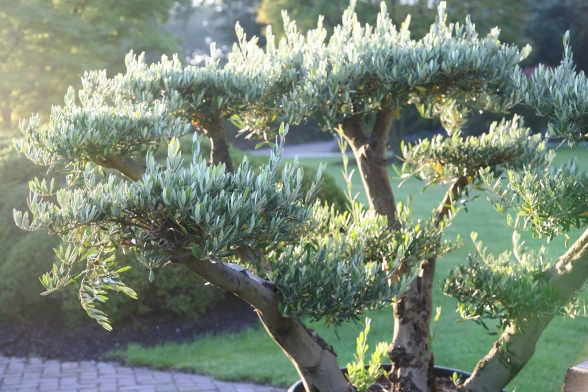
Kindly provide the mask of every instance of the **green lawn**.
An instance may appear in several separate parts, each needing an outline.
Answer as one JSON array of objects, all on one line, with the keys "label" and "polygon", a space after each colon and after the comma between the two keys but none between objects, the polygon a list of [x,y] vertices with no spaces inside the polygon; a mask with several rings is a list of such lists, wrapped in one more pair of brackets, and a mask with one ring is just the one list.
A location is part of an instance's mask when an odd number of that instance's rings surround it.
[{"label": "green lawn", "polygon": [[[209,374],[219,379],[232,380],[247,380],[279,386],[286,386],[298,379],[297,374],[283,353],[269,338],[263,328],[223,336],[202,338],[192,343],[176,344],[147,348],[132,345],[113,354],[133,364],[165,368],[173,368]],[[560,317],[553,321],[538,343],[535,356],[508,388],[517,392],[538,391],[544,392],[561,391],[564,375],[567,368],[588,358],[588,322],[584,319],[565,319]],[[488,352],[495,338],[473,322],[456,323],[455,302],[450,298],[444,297],[437,288],[435,294],[436,306],[442,306],[441,320],[433,328],[437,331],[433,346],[436,364],[471,371],[478,360]],[[484,195],[469,206],[469,212],[462,211],[447,232],[447,236],[454,237],[459,233],[465,241],[464,247],[438,261],[437,280],[443,279],[449,270],[464,260],[472,246],[469,234],[473,229],[479,233],[478,239],[483,241],[490,251],[497,252],[510,248],[512,231],[505,226],[502,218],[485,200]],[[364,326],[351,324],[338,328],[339,340],[332,329],[326,329],[320,323],[310,325],[334,347],[339,356],[339,362],[342,367],[353,358],[355,339]],[[427,215],[441,199],[445,189],[432,189],[423,194],[419,194],[422,184],[412,179],[394,192],[398,201],[406,201],[408,194],[415,194],[413,209],[416,216]],[[379,341],[391,341],[392,325],[391,308],[368,314],[372,319],[370,339],[371,348]],[[343,188],[344,182],[341,172],[340,159],[302,159],[303,164],[313,166],[324,160],[328,163],[327,172],[335,176]],[[588,168],[588,152],[581,149],[560,149],[555,163],[560,163],[578,155],[580,167]],[[558,239],[547,245],[552,258],[557,258],[565,250],[563,240]],[[546,242],[526,236],[528,246],[537,248]],[[354,179],[354,188],[356,192],[363,190],[360,178],[357,174]],[[575,231],[571,236],[572,241],[580,235]],[[394,187],[398,185],[399,179],[393,179]],[[366,202],[365,196],[359,200]]]}]

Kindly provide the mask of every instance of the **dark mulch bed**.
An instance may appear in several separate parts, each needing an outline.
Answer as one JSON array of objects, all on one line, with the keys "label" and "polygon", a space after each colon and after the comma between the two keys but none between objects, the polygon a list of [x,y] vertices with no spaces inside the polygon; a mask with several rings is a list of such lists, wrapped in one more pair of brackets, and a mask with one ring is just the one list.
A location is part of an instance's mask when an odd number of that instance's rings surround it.
[{"label": "dark mulch bed", "polygon": [[32,356],[72,361],[83,360],[103,360],[107,352],[130,343],[136,343],[146,346],[151,346],[161,343],[191,341],[204,334],[219,334],[238,331],[248,327],[258,327],[260,323],[252,307],[235,296],[227,294],[226,298],[197,321],[182,319],[171,319],[167,317],[138,318],[113,325],[114,330],[110,332],[106,331],[95,322],[74,330],[69,329],[58,320],[52,320],[34,324],[21,323],[16,324],[0,320],[0,354],[6,356],[15,356],[19,357]]}]

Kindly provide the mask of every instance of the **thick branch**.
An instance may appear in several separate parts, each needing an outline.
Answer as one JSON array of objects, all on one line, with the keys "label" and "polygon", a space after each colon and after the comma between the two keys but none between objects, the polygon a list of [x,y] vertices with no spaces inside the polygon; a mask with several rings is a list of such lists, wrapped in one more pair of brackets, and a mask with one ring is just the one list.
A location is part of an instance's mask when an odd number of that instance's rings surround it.
[{"label": "thick branch", "polygon": [[256,276],[239,265],[198,259],[191,257],[181,261],[189,268],[211,284],[233,293],[245,300],[254,307],[267,331],[274,340],[283,350],[296,367],[298,372],[302,379],[308,392],[353,392],[353,388],[347,381],[340,371],[336,359],[336,355],[328,345],[316,334],[291,318],[282,316],[278,308],[279,300],[275,294],[275,289],[273,284]]},{"label": "thick branch", "polygon": [[106,168],[109,168],[117,170],[124,175],[134,181],[138,181],[142,177],[146,170],[145,166],[138,163],[129,157],[115,156],[105,157],[101,157],[97,156],[92,158],[92,161],[97,164]]},{"label": "thick branch", "polygon": [[229,147],[227,134],[223,118],[211,120],[207,119],[201,121],[201,126],[205,135],[211,141],[211,157],[210,161],[214,165],[224,162],[227,172],[234,172],[234,170],[229,153]]},{"label": "thick branch", "polygon": [[438,214],[436,221],[436,224],[439,225],[442,221],[448,217],[450,213],[455,202],[459,197],[468,184],[468,180],[465,176],[461,176],[456,179],[452,185],[448,190],[445,195],[443,201],[437,210]]},{"label": "thick branch", "polygon": [[[549,314],[531,317],[518,324],[511,324],[505,331],[490,351],[477,365],[472,375],[462,390],[470,392],[479,391],[498,392],[512,380],[527,363],[534,353],[536,344],[541,335],[555,315]],[[565,254],[560,258],[558,262],[550,271],[548,284],[552,287],[557,289],[558,296],[562,299],[572,299],[583,286],[588,278],[588,229],[583,234]]]},{"label": "thick branch", "polygon": [[387,217],[390,227],[397,228],[397,223],[395,202],[387,171],[387,140],[393,118],[393,110],[389,107],[383,107],[378,114],[371,136],[368,138],[363,125],[364,118],[361,114],[345,119],[342,124],[343,135],[351,147],[357,162],[371,207],[379,214]]},{"label": "thick branch", "polygon": [[378,113],[376,117],[376,121],[373,127],[370,137],[370,145],[373,150],[379,154],[387,155],[387,142],[394,117],[394,112],[390,106],[383,106]]}]

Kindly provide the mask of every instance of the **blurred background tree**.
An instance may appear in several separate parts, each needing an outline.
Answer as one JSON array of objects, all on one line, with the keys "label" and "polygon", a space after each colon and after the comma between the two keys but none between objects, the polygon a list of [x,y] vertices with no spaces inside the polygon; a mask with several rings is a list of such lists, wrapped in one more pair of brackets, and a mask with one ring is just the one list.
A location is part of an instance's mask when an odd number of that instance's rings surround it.
[{"label": "blurred background tree", "polygon": [[566,31],[570,29],[570,42],[574,52],[574,60],[578,69],[588,73],[588,2],[584,0],[536,0],[529,1],[530,15],[526,28],[526,32],[533,42],[533,50],[531,60],[535,63],[542,63],[552,66],[557,66],[561,60],[563,49],[562,37]]},{"label": "blurred background tree", "polygon": [[[479,33],[485,35],[495,26],[501,26],[502,32],[501,36],[502,40],[509,43],[526,44],[525,35],[525,27],[529,14],[529,5],[522,1],[496,0],[490,2],[482,0],[447,0],[448,22],[464,22],[466,15],[470,15]],[[315,27],[319,16],[324,14],[324,24],[328,31],[332,33],[332,27],[340,22],[341,15],[350,3],[346,0],[261,0],[257,8],[258,12],[257,19],[260,23],[272,24],[274,33],[280,38],[284,33],[282,22],[281,10],[287,10],[291,20],[296,20],[298,28],[303,32]],[[428,32],[430,26],[434,21],[440,0],[385,0],[390,17],[399,25],[406,19],[407,15],[411,15],[410,27],[413,38],[420,38]],[[356,12],[361,22],[375,25],[375,19],[380,7],[380,0],[360,0],[357,5]]]},{"label": "blurred background tree", "polygon": [[[60,101],[69,85],[78,86],[84,69],[107,69],[113,72],[121,71],[124,65],[121,60],[128,51],[132,49],[139,53],[143,51],[159,54],[177,52],[179,41],[177,37],[161,29],[161,25],[168,20],[171,8],[178,2],[174,0],[116,0],[100,1],[78,0],[2,0],[0,8],[0,120],[4,128],[10,128],[18,118],[27,117],[33,112],[46,114],[52,103]],[[178,3],[189,3],[189,0],[182,0]]]}]

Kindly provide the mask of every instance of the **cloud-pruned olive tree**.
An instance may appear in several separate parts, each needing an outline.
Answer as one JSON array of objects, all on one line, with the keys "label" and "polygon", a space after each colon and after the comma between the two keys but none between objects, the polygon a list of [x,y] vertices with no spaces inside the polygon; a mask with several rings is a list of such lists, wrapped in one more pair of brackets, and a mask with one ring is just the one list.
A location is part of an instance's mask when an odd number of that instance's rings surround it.
[{"label": "cloud-pruned olive tree", "polygon": [[[334,325],[357,319],[362,312],[394,304],[393,338],[388,351],[392,391],[434,391],[433,358],[429,345],[433,279],[437,259],[457,245],[442,238],[442,234],[472,190],[488,189],[499,212],[514,211],[508,221],[514,228],[551,236],[585,225],[585,197],[577,183],[586,184],[586,175],[571,164],[558,169],[548,168],[552,158],[541,135],[531,135],[520,118],[494,124],[484,136],[463,138],[459,130],[469,110],[503,112],[521,101],[551,119],[550,132],[574,142],[586,140],[587,77],[574,72],[569,49],[561,66],[553,71],[541,68],[527,81],[516,64],[530,52],[498,41],[498,29],[480,38],[471,23],[447,24],[443,3],[428,35],[418,41],[410,38],[408,19],[399,29],[392,23],[383,4],[375,26],[359,25],[351,4],[330,39],[320,24],[303,36],[285,15],[285,38],[276,43],[268,27],[266,48],[261,48],[237,27],[238,42],[222,68],[213,56],[203,67],[184,66],[174,57],[151,65],[131,53],[127,58],[127,72],[108,79],[104,72],[87,72],[77,99],[73,90],[68,91],[63,107],[54,107],[49,123],[42,126],[36,117],[21,125],[25,137],[15,144],[32,162],[68,171],[67,186],[55,191],[53,185],[36,179],[31,182],[30,212],[15,211],[15,222],[25,230],[44,230],[71,244],[56,251],[59,261],[41,280],[49,293],[74,281],[79,288],[79,300],[88,314],[109,330],[108,318],[98,307],[111,290],[136,295],[120,278],[125,267],[116,263],[116,252],[130,252],[154,280],[154,270],[168,263],[181,263],[208,282],[241,297],[254,307],[270,337],[287,353],[309,392],[338,392],[355,390],[341,373],[331,346],[300,322],[302,315]],[[575,296],[588,277],[585,233],[554,266],[540,253],[526,252],[514,234],[514,252],[496,256],[486,254],[477,242],[479,252],[443,282],[444,292],[458,299],[461,314],[465,319],[497,318],[504,332],[461,389],[465,391],[498,391],[511,381],[532,356],[536,341],[554,315],[573,312]],[[269,163],[254,171],[246,160],[235,168],[229,157],[224,122],[231,118],[247,134],[269,139],[275,134],[268,125],[278,117],[294,124],[312,115],[325,129],[338,133],[352,148],[370,205],[366,211],[354,202],[350,212],[341,213],[312,200],[320,179],[304,194],[300,193],[301,174],[296,161],[279,170],[286,128],[279,129],[278,141]],[[395,113],[404,105],[415,104],[424,116],[439,116],[450,137],[425,140],[405,148],[402,176],[419,176],[427,185],[445,184],[448,191],[427,219],[412,220],[409,207],[396,204],[388,176],[386,141]],[[190,131],[191,123],[199,127],[212,144],[209,162],[200,154],[200,138],[193,137],[191,157],[182,159],[179,138]],[[168,145],[168,160],[157,163],[152,152],[161,145]],[[509,288],[501,296],[491,295],[496,284]],[[85,266],[76,276],[71,271],[76,263]],[[500,180],[508,173],[509,183]]]}]

